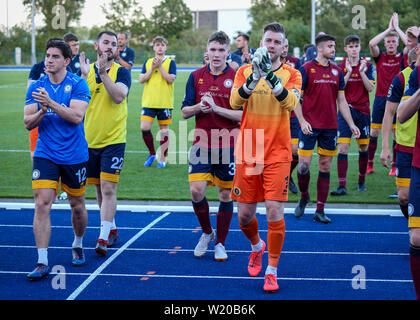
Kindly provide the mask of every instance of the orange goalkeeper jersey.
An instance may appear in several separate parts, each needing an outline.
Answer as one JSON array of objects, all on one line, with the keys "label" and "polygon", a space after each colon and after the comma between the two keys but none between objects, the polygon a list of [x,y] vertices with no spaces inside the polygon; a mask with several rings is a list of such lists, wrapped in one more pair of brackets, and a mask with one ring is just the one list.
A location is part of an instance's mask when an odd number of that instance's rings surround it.
[{"label": "orange goalkeeper jersey", "polygon": [[253,163],[266,165],[277,162],[288,162],[292,160],[291,149],[290,114],[295,108],[299,100],[302,82],[302,78],[299,71],[287,65],[283,64],[274,73],[282,82],[282,84],[287,91],[281,94],[282,101],[280,101],[273,95],[272,91],[264,79],[260,80],[251,95],[247,95],[242,87],[248,77],[252,72],[252,65],[246,65],[241,67],[236,74],[230,100],[231,105],[233,109],[238,109],[243,106],[243,113],[240,130],[235,149],[236,163]]}]

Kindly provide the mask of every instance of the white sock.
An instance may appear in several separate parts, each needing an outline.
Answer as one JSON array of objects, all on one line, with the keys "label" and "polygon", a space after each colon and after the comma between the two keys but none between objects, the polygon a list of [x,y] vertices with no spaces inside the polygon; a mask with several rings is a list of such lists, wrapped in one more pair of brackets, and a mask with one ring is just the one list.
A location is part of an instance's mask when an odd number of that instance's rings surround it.
[{"label": "white sock", "polygon": [[106,221],[101,221],[101,225],[99,239],[105,240],[107,241],[108,239],[112,224],[112,222]]},{"label": "white sock", "polygon": [[48,248],[39,248],[37,249],[38,253],[38,264],[42,264],[48,266]]},{"label": "white sock", "polygon": [[111,229],[112,230],[118,229],[117,228],[115,222],[115,217],[112,222]]},{"label": "white sock", "polygon": [[268,265],[265,272],[266,276],[268,274],[272,274],[276,276],[277,278],[277,268],[272,266],[270,266]]},{"label": "white sock", "polygon": [[261,242],[261,238],[259,242],[259,243],[255,245],[252,245],[251,243],[252,251],[260,251],[262,249],[263,245],[262,240]]},{"label": "white sock", "polygon": [[82,248],[83,246],[83,237],[79,237],[75,236],[74,239],[72,246],[72,248]]}]

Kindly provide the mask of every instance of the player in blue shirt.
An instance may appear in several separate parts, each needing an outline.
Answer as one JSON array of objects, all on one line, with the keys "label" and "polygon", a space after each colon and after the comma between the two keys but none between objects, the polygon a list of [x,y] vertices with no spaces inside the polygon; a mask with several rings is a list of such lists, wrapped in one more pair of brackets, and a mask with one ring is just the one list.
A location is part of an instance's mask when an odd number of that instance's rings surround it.
[{"label": "player in blue shirt", "polygon": [[75,74],[80,76],[81,73],[80,68],[80,64],[79,59],[80,55],[79,52],[80,44],[78,39],[75,35],[71,33],[68,33],[64,35],[64,41],[70,46],[72,53],[71,61],[67,67],[67,70]]},{"label": "player in blue shirt", "polygon": [[85,260],[82,247],[82,241],[87,223],[87,215],[84,198],[86,175],[86,162],[88,158],[88,149],[83,126],[84,117],[90,98],[90,93],[86,81],[66,70],[71,58],[71,48],[62,40],[47,41],[45,60],[46,75],[30,85],[27,93],[24,111],[24,126],[29,130],[35,127],[39,127],[39,136],[34,156],[32,178],[32,187],[35,199],[35,212],[33,228],[38,254],[38,260],[37,267],[27,275],[29,280],[38,280],[47,276],[49,272],[47,251],[51,234],[50,209],[53,201],[56,186],[61,176],[62,189],[67,192],[72,212],[72,222],[75,236],[72,248],[73,259],[72,264],[76,266],[84,264]]},{"label": "player in blue shirt", "polygon": [[118,43],[118,47],[117,56],[115,60],[117,62],[124,67],[129,70],[131,70],[132,66],[134,65],[135,57],[135,51],[127,46],[128,40],[128,33],[124,32],[120,32],[117,37]]}]

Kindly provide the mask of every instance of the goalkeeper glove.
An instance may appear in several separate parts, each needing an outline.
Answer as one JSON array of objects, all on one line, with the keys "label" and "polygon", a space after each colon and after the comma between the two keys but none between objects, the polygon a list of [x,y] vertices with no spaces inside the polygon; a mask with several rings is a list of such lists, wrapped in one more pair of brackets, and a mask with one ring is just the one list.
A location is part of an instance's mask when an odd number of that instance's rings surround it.
[{"label": "goalkeeper glove", "polygon": [[262,47],[261,50],[262,57],[260,63],[261,77],[263,77],[267,82],[269,86],[272,90],[275,96],[279,95],[282,92],[283,88],[281,82],[275,74],[273,73],[272,68],[272,64],[270,55],[266,47]]},{"label": "goalkeeper glove", "polygon": [[244,90],[247,94],[251,94],[253,90],[254,90],[260,79],[261,78],[261,74],[259,66],[259,62],[258,58],[253,57],[255,58],[252,61],[252,74],[246,79],[246,83],[244,85]]}]

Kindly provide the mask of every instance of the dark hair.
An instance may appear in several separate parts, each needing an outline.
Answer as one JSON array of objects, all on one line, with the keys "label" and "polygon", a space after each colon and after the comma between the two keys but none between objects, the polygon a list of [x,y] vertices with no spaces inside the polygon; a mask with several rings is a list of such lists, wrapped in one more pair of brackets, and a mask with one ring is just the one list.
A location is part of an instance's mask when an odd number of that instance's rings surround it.
[{"label": "dark hair", "polygon": [[417,38],[417,43],[420,44],[420,33],[419,36]]},{"label": "dark hair", "polygon": [[359,36],[355,35],[351,35],[347,36],[344,40],[344,46],[346,46],[350,44],[351,43],[360,43],[360,39]]},{"label": "dark hair", "polygon": [[306,53],[307,49],[312,48],[310,47],[315,47],[315,45],[313,44],[305,44],[303,48],[303,52]]},{"label": "dark hair", "polygon": [[99,41],[103,34],[104,36],[104,34],[109,35],[115,37],[116,39],[118,38],[116,34],[114,32],[107,30],[105,31],[103,31],[98,34],[97,41]]},{"label": "dark hair", "polygon": [[152,45],[154,46],[156,42],[162,42],[166,45],[168,45],[168,41],[162,36],[156,36],[152,41]]},{"label": "dark hair", "polygon": [[317,47],[320,43],[328,41],[336,41],[335,37],[331,36],[333,35],[324,34],[320,34],[322,35],[318,35],[315,39],[315,43]]},{"label": "dark hair", "polygon": [[240,33],[237,37],[237,38],[242,37],[244,37],[242,38],[248,42],[249,42],[249,36],[248,35],[244,33]]},{"label": "dark hair", "polygon": [[271,31],[277,33],[282,33],[284,36],[285,38],[285,30],[283,25],[277,22],[273,22],[264,26],[263,30],[263,34],[264,34],[268,31]]},{"label": "dark hair", "polygon": [[72,55],[72,52],[70,47],[63,39],[59,38],[50,38],[47,42],[45,52],[50,48],[58,48],[61,52],[64,58],[67,59],[67,58],[71,59]]},{"label": "dark hair", "polygon": [[63,38],[65,42],[69,43],[69,42],[73,41],[77,41],[75,42],[79,41],[79,40],[76,35],[75,35],[71,33],[66,33],[68,34],[65,34]]},{"label": "dark hair", "polygon": [[128,32],[120,32],[117,34],[121,34],[125,35],[125,37],[127,40],[129,36]]},{"label": "dark hair", "polygon": [[224,32],[222,31],[219,31],[212,33],[208,39],[208,44],[211,42],[215,41],[223,45],[230,45],[230,39],[228,35]]}]

